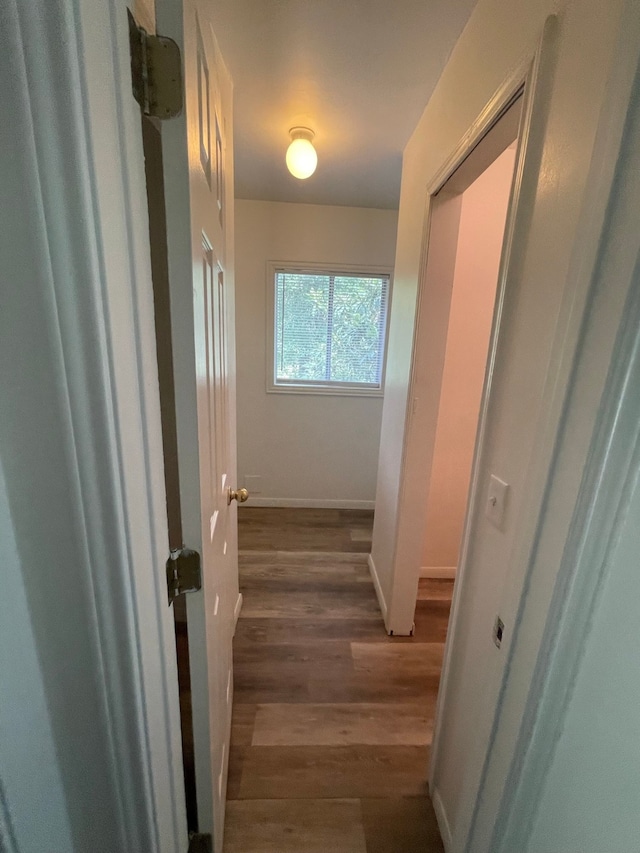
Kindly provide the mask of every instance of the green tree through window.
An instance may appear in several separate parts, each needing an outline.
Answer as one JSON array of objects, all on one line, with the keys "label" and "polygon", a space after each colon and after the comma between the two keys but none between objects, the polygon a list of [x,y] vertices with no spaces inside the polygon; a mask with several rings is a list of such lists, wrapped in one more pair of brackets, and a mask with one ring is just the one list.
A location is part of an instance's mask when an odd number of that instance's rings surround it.
[{"label": "green tree through window", "polygon": [[389,277],[382,275],[358,276],[334,273],[279,270],[275,275],[275,384],[338,385],[379,389],[381,385],[389,285]]}]

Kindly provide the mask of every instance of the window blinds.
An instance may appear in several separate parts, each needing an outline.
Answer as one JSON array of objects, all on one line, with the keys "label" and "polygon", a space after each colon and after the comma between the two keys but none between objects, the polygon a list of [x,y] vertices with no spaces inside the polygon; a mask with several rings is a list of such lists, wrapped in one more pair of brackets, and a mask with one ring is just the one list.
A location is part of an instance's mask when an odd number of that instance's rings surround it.
[{"label": "window blinds", "polygon": [[275,384],[331,384],[381,388],[390,277],[381,275],[358,276],[334,273],[279,270],[275,275]]}]

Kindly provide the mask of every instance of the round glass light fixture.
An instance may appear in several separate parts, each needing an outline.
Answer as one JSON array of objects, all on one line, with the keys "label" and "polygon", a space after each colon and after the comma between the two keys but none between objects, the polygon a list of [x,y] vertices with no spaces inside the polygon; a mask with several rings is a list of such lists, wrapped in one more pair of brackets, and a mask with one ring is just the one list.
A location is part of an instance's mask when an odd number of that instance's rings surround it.
[{"label": "round glass light fixture", "polygon": [[311,176],[315,172],[317,164],[317,154],[312,143],[315,134],[309,128],[303,127],[295,127],[290,129],[289,133],[292,140],[286,152],[286,161],[287,167],[291,174],[298,179],[305,179]]}]

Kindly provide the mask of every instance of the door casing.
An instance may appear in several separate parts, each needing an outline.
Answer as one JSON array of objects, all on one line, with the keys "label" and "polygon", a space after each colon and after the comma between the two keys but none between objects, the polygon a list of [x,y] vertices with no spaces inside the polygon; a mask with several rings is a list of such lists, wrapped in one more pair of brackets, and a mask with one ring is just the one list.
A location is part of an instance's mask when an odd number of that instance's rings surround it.
[{"label": "door casing", "polygon": [[[3,319],[14,332],[29,315],[33,332],[5,366],[5,425],[20,417],[26,404],[42,408],[40,415],[1,433],[11,515],[21,562],[13,567],[22,574],[42,683],[23,680],[21,697],[43,691],[46,712],[31,721],[28,743],[47,733],[56,747],[48,826],[68,825],[75,849],[120,849],[183,853],[187,846],[173,625],[166,601],[167,536],[144,173],[139,107],[132,97],[126,4],[120,0],[46,3],[37,14],[12,0],[1,11],[6,79],[16,79],[3,124],[8,135],[21,133],[21,150],[11,169],[25,168],[25,183],[9,196],[12,221],[24,221],[31,267],[15,263],[3,305]],[[30,799],[27,763],[20,767],[2,767],[4,833],[13,852],[32,848],[29,827],[40,818],[40,807]],[[13,238],[2,259],[18,257],[23,242]],[[48,838],[47,848],[70,849],[67,841]],[[20,383],[9,383],[9,364],[20,369]],[[44,305],[43,328],[36,334],[35,318]],[[64,690],[70,675],[76,688]],[[33,431],[33,454],[26,455]],[[95,756],[104,745],[104,762]],[[13,731],[18,743],[26,733]],[[42,460],[40,451],[54,443]]]}]

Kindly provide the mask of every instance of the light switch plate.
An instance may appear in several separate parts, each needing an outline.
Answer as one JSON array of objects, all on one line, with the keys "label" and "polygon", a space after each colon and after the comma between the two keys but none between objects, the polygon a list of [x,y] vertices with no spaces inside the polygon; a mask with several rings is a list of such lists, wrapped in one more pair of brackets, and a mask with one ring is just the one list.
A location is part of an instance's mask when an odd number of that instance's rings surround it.
[{"label": "light switch plate", "polygon": [[503,525],[509,485],[493,474],[490,480],[485,512],[487,517],[497,528],[502,529]]}]

